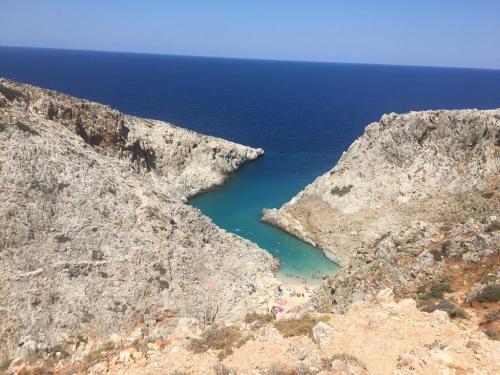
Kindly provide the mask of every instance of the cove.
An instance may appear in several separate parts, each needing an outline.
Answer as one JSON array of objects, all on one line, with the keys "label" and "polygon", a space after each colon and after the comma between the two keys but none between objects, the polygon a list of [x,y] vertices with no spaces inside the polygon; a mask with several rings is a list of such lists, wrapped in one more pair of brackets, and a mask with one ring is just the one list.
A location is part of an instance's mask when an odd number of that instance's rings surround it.
[{"label": "cove", "polygon": [[203,193],[189,200],[190,204],[198,208],[220,227],[251,241],[267,251],[280,260],[279,276],[305,279],[314,281],[333,274],[339,269],[338,265],[327,258],[322,251],[279,229],[260,221],[260,212],[262,208],[278,206],[281,201],[280,196],[280,184],[272,179],[267,180],[260,172],[264,169],[268,156],[264,156],[246,165],[234,175],[229,180],[224,186],[214,191]]},{"label": "cove", "polygon": [[333,273],[339,268],[323,256],[320,251],[287,234],[260,221],[261,208],[279,208],[318,176],[330,169],[370,122],[377,121],[385,113],[437,109],[473,108],[484,109],[500,107],[500,70],[444,68],[252,60],[85,51],[0,47],[0,76],[44,87],[109,105],[127,114],[163,120],[201,133],[219,137],[253,147],[261,147],[266,152],[263,156],[240,169],[221,189],[194,197],[190,202],[211,218],[219,226],[248,239],[280,258],[282,266],[280,273],[310,276],[314,273]]}]

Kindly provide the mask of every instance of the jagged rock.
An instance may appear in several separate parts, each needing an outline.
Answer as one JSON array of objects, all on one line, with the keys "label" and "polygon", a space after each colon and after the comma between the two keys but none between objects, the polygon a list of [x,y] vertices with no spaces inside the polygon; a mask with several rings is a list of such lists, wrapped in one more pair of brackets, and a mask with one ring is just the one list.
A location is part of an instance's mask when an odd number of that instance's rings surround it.
[{"label": "jagged rock", "polygon": [[[278,210],[263,210],[263,220],[275,225],[323,249],[327,256],[343,265],[347,264],[359,247],[371,246],[389,233],[396,233],[414,221],[438,221],[444,217],[465,218],[474,210],[476,215],[492,210],[491,205],[498,210],[498,197],[497,188],[499,171],[498,150],[500,135],[500,110],[467,110],[441,111],[443,110],[384,115],[379,122],[370,124],[366,129],[365,134],[353,143],[334,168],[320,177]],[[469,203],[469,195],[475,195],[476,199]]]},{"label": "jagged rock", "polygon": [[472,274],[478,274],[484,263],[498,264],[500,233],[497,216],[500,211],[500,197],[498,179],[500,168],[498,150],[500,135],[500,110],[482,110],[431,111],[384,115],[378,123],[369,124],[364,135],[352,144],[334,168],[316,180],[280,209],[263,210],[263,220],[279,227],[322,249],[327,256],[344,266],[315,293],[314,305],[322,311],[344,311],[350,305],[376,296],[379,291],[386,288],[392,289],[396,298],[418,297],[419,292],[447,278],[459,284],[463,275],[450,272],[459,263]]},{"label": "jagged rock", "polygon": [[125,115],[106,106],[2,79],[0,85],[17,94],[3,97],[0,115],[0,267],[5,270],[0,277],[0,359],[9,358],[34,350],[45,350],[59,344],[77,344],[88,338],[98,346],[112,336],[127,337],[139,326],[143,336],[164,337],[174,331],[178,317],[194,317],[202,324],[236,319],[251,311],[268,308],[277,283],[274,277],[277,263],[270,255],[250,242],[219,229],[197,209],[185,204],[186,198],[221,184],[242,164],[258,157],[262,151],[176,127],[168,123]]}]

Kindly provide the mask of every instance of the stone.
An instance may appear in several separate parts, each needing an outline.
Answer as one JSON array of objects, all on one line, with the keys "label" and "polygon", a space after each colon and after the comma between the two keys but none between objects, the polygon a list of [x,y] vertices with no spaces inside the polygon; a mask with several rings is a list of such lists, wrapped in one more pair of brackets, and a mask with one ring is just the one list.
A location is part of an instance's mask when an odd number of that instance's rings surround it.
[{"label": "stone", "polygon": [[343,372],[347,370],[347,365],[344,361],[337,359],[336,359],[332,361],[331,365],[331,369],[334,371]]},{"label": "stone", "polygon": [[173,334],[175,337],[188,338],[196,337],[201,334],[201,330],[199,326],[199,320],[192,318],[180,318]]},{"label": "stone", "polygon": [[320,346],[324,345],[333,331],[332,327],[327,324],[327,323],[320,321],[312,328],[313,341]]}]

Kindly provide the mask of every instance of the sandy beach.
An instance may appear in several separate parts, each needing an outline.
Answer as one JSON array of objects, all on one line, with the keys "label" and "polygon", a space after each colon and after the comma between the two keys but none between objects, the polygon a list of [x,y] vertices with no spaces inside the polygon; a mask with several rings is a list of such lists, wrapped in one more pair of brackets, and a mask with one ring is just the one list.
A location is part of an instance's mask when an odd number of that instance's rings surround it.
[{"label": "sandy beach", "polygon": [[277,315],[281,314],[300,313],[305,307],[305,306],[310,299],[313,290],[321,284],[321,280],[313,279],[309,279],[279,275],[278,278],[281,283],[281,290],[276,293],[276,302],[275,306]]}]

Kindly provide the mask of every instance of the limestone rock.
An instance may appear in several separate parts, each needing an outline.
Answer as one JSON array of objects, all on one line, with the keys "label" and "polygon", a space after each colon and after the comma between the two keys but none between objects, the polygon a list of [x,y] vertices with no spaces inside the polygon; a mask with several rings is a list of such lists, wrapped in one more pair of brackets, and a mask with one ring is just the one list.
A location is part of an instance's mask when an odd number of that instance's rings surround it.
[{"label": "limestone rock", "polygon": [[312,333],[314,342],[320,346],[324,345],[329,336],[331,335],[333,330],[331,326],[330,327],[327,323],[319,321],[314,327],[313,326]]},{"label": "limestone rock", "polygon": [[180,317],[197,318],[201,325],[238,319],[248,312],[269,307],[277,281],[273,278],[277,263],[270,255],[252,243],[218,228],[198,210],[185,203],[186,198],[221,184],[242,164],[258,157],[262,151],[176,127],[168,123],[125,115],[107,106],[71,97],[48,90],[0,79],[0,84],[17,94],[0,100],[0,268],[9,271],[0,273],[0,359],[47,350],[57,345],[81,346],[83,342],[105,343],[111,336],[128,337],[140,326],[139,340],[144,337],[162,338],[173,332]]},{"label": "limestone rock", "polygon": [[[388,233],[395,233],[416,220],[427,221],[439,220],[443,216],[462,216],[468,193],[477,191],[488,194],[496,189],[499,175],[498,150],[500,135],[500,110],[477,110],[431,111],[384,115],[379,122],[368,125],[364,135],[355,141],[343,155],[335,167],[316,180],[278,210],[263,210],[263,219],[324,250],[327,256],[343,265],[347,264],[358,248],[373,244]],[[479,202],[478,213],[487,202]]]}]

